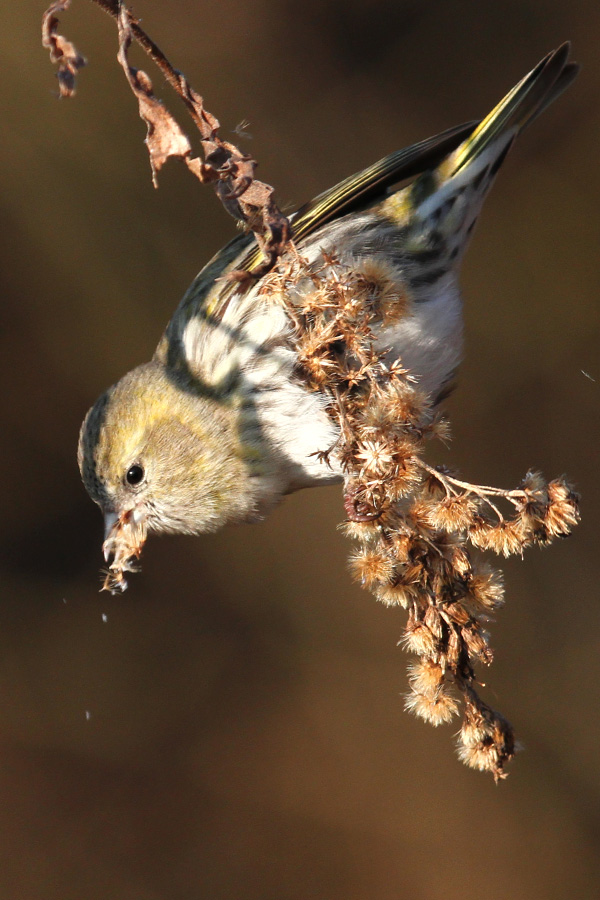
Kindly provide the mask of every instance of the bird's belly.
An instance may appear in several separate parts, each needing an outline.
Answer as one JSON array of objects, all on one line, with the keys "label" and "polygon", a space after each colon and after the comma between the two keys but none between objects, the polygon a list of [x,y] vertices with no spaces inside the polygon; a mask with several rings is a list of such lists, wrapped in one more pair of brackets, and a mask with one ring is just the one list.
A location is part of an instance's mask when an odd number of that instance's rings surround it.
[{"label": "bird's belly", "polygon": [[[276,390],[267,392],[259,406],[261,422],[265,435],[278,455],[287,493],[306,487],[323,485],[342,480],[342,471],[336,459],[335,446],[339,436],[338,427],[326,411],[327,399],[325,395],[311,391],[291,378],[284,378]],[[455,283],[449,283],[438,295],[414,304],[410,313],[398,323],[375,334],[378,348],[389,348],[389,363],[398,359],[418,380],[419,385],[435,399],[452,380],[460,360],[462,343],[461,300]],[[333,450],[325,459],[322,454]]]},{"label": "bird's belly", "polygon": [[453,378],[462,357],[462,323],[460,294],[454,276],[449,276],[434,295],[422,300],[416,299],[409,314],[398,323],[379,332],[376,343],[379,350],[389,348],[389,362],[400,359],[403,365],[417,378],[421,387],[434,398],[438,397]]}]

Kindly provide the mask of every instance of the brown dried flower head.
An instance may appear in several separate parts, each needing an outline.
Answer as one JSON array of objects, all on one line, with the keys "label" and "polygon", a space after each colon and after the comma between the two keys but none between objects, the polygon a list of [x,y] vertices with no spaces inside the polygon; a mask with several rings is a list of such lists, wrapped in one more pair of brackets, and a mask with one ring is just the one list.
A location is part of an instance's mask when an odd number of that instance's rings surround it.
[{"label": "brown dried flower head", "polygon": [[[284,302],[295,325],[299,379],[327,397],[328,411],[339,427],[339,441],[327,454],[334,454],[345,474],[345,506],[348,517],[342,528],[358,545],[349,562],[355,578],[387,606],[401,606],[409,612],[401,644],[418,658],[409,671],[410,688],[405,708],[434,725],[444,724],[458,714],[462,699],[463,721],[459,738],[459,757],[468,765],[503,779],[506,765],[516,750],[511,725],[483,701],[477,692],[476,665],[489,665],[493,657],[486,626],[504,601],[501,573],[472,556],[469,546],[507,556],[566,534],[579,521],[578,498],[564,478],[548,482],[538,473],[528,472],[518,489],[506,490],[463,482],[442,467],[434,468],[423,460],[425,441],[432,437],[448,439],[448,427],[400,360],[390,366],[377,348],[372,329],[376,322],[388,323],[411,314],[409,302],[392,289],[384,266],[363,264],[352,270],[330,255],[310,266],[296,254],[293,265],[285,263],[286,294],[279,291],[284,263],[279,265],[272,283],[278,302]],[[306,294],[293,288],[306,280],[309,271],[312,288]],[[513,511],[508,517],[501,506]]]}]

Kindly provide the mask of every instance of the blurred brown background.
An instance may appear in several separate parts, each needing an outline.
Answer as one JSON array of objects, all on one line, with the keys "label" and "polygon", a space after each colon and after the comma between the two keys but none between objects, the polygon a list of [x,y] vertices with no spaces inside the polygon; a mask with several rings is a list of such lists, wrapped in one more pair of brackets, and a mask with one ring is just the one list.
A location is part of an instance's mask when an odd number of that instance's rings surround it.
[{"label": "blurred brown background", "polygon": [[57,102],[52,70],[38,40],[43,3],[2,3],[2,313],[0,328],[2,505],[0,551],[0,900],[421,900],[465,897],[587,900],[600,893],[600,621],[597,523],[600,507],[597,461],[600,391],[598,272],[600,9],[596,2],[368,0],[252,1],[138,0],[145,26],[221,119],[224,137],[247,118],[262,178],[278,186],[279,199],[294,206],[393,149],[484,113],[548,50],[569,37],[585,69],[574,87],[524,135],[507,161],[487,204],[464,267],[467,355],[458,389],[449,404],[456,439],[435,453],[473,479],[512,487],[531,465],[550,475],[568,472],[582,492],[584,521],[572,539],[504,565],[508,601],[492,631],[497,658],[487,677],[489,699],[512,720],[525,747],[502,785],[462,767],[453,754],[452,727],[434,730],[403,713],[406,657],[396,646],[404,613],[379,606],[348,579],[339,489],[291,497],[266,523],[200,539],[151,539],[140,574],[122,599],[97,593],[102,521],[80,485],[74,454],[80,419],[101,390],[150,354],[189,280],[235,229],[212,195],[172,162],[152,190],[141,122],[116,60],[115,26],[100,10],[81,0],[62,18],[63,30],[90,59],[73,102]]}]

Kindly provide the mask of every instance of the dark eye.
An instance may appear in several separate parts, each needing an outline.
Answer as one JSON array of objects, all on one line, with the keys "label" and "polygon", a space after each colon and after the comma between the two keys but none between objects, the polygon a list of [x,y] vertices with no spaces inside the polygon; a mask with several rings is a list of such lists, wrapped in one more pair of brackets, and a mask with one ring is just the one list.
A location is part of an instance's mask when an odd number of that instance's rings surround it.
[{"label": "dark eye", "polygon": [[136,486],[140,484],[143,480],[145,475],[144,470],[142,466],[138,464],[133,464],[128,470],[125,477],[127,482],[131,486]]}]

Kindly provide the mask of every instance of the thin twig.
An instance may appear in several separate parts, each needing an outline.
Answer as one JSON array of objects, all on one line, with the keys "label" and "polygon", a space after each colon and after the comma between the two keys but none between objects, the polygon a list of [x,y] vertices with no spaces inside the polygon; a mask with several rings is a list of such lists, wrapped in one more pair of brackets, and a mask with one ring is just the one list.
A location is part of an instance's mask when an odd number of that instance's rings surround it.
[{"label": "thin twig", "polygon": [[[438,480],[444,487],[450,485],[475,494],[484,498],[488,495],[493,496],[503,497],[510,500],[514,498],[527,499],[527,492],[521,489],[511,489],[511,490],[482,485],[477,485],[463,481],[444,473],[429,465],[420,459],[415,460],[419,466]],[[451,492],[455,494],[456,490]]]},{"label": "thin twig", "polygon": [[[142,28],[139,20],[131,11],[127,10],[129,23],[133,37],[157,66],[167,81],[184,102],[191,116],[201,133],[205,127],[205,123],[196,108],[189,94],[189,86],[183,74],[174,68],[162,51],[158,46]],[[120,0],[90,0],[99,6],[109,15],[118,20],[122,5]]]}]

